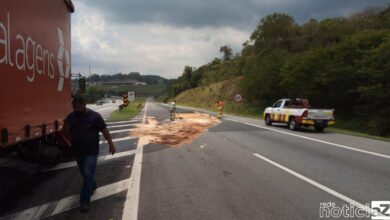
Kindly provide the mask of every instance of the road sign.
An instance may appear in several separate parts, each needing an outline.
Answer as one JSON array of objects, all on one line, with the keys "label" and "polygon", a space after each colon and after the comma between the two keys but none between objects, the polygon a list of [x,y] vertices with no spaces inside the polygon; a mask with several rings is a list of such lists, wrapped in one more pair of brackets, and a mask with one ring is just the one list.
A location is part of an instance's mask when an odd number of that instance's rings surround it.
[{"label": "road sign", "polygon": [[129,91],[128,94],[128,99],[130,102],[134,101],[135,97],[135,92],[133,91]]},{"label": "road sign", "polygon": [[124,95],[122,96],[123,100],[123,106],[126,107],[127,107],[129,102],[128,99],[128,95]]},{"label": "road sign", "polygon": [[239,102],[243,101],[241,100],[243,99],[241,94],[235,94],[234,99],[234,101]]}]

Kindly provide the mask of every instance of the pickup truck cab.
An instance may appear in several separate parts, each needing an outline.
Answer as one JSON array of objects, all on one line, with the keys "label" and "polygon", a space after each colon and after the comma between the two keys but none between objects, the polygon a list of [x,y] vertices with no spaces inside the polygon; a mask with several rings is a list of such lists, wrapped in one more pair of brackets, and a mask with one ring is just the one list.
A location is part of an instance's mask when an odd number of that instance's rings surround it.
[{"label": "pickup truck cab", "polygon": [[308,127],[313,125],[316,131],[322,131],[329,125],[335,124],[334,114],[335,110],[333,109],[313,109],[311,108],[307,99],[300,99],[298,98],[294,100],[290,99],[281,99],[274,103],[272,106],[265,109],[263,116],[266,125],[269,126],[274,122],[281,123],[287,123],[287,124],[291,130],[296,130],[303,126]]}]

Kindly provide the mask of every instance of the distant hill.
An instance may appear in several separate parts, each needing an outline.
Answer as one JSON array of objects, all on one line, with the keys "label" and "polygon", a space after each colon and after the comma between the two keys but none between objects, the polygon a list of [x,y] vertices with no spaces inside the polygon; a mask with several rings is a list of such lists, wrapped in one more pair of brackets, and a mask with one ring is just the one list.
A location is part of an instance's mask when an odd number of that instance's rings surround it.
[{"label": "distant hill", "polygon": [[[112,75],[100,75],[94,74],[86,78],[87,83],[102,82],[115,82],[124,81],[135,80],[141,82],[145,82],[149,85],[153,85],[162,84],[167,85],[169,80],[160,76],[156,75],[141,75],[140,73],[136,72],[130,72],[132,73],[124,74],[120,73]],[[77,78],[72,81],[77,82]]]}]

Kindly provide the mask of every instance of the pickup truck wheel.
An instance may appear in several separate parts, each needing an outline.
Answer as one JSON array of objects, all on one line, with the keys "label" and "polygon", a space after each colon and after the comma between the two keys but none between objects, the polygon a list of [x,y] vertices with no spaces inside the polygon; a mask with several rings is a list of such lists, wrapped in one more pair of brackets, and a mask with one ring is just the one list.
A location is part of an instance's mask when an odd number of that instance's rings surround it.
[{"label": "pickup truck wheel", "polygon": [[294,131],[298,129],[299,127],[296,122],[295,119],[296,118],[290,118],[289,121],[288,125],[290,130]]},{"label": "pickup truck wheel", "polygon": [[265,123],[267,126],[271,126],[272,124],[272,123],[271,119],[269,115],[266,115],[265,118]]},{"label": "pickup truck wheel", "polygon": [[325,127],[324,126],[316,125],[314,126],[315,130],[315,131],[320,132],[322,132],[323,131]]}]

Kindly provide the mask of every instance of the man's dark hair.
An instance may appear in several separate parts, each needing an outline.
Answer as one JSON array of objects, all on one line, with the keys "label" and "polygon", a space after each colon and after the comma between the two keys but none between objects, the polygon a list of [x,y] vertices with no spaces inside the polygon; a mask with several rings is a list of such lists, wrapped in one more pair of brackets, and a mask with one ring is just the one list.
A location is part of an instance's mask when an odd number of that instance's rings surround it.
[{"label": "man's dark hair", "polygon": [[75,104],[86,104],[85,99],[84,98],[80,96],[77,96],[73,98],[72,102],[73,106]]}]

